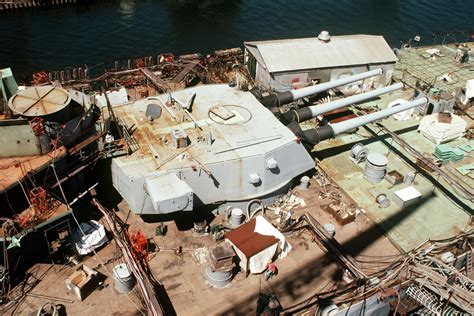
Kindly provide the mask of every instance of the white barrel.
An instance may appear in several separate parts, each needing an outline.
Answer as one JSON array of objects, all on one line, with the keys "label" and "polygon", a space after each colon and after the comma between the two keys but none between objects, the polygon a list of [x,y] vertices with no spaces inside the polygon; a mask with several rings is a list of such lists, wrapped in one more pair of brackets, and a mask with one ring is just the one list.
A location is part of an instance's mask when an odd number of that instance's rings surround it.
[{"label": "white barrel", "polygon": [[374,183],[378,183],[382,181],[386,173],[388,161],[387,157],[385,155],[377,153],[371,153],[367,155],[365,167],[364,172],[364,176],[369,182]]},{"label": "white barrel", "polygon": [[328,234],[332,237],[336,236],[335,235],[335,227],[334,225],[330,223],[326,223],[325,225],[324,223],[324,228]]},{"label": "white barrel", "polygon": [[386,194],[382,193],[376,197],[377,204],[378,203],[380,208],[386,208],[390,206],[390,201],[387,196]]},{"label": "white barrel", "polygon": [[237,208],[233,208],[231,212],[230,223],[232,227],[236,227],[242,224],[243,220],[243,212],[241,209]]},{"label": "white barrel", "polygon": [[310,183],[310,178],[307,176],[303,176],[300,180],[300,184],[298,186],[299,189],[307,191]]},{"label": "white barrel", "polygon": [[133,289],[134,285],[134,282],[133,277],[128,267],[125,263],[123,263],[118,265],[113,268],[113,274],[115,286],[115,288],[119,294],[120,293],[124,294],[129,292]]},{"label": "white barrel", "polygon": [[411,185],[413,182],[415,178],[415,173],[411,172],[408,172],[404,177],[404,183],[408,185]]},{"label": "white barrel", "polygon": [[362,143],[357,143],[351,148],[350,152],[350,156],[353,158],[358,162],[359,162],[365,159],[368,153],[368,150],[366,149]]},{"label": "white barrel", "polygon": [[232,271],[214,271],[209,267],[207,267],[205,271],[205,277],[208,282],[214,287],[219,288],[223,288],[230,284],[233,274],[232,276]]}]

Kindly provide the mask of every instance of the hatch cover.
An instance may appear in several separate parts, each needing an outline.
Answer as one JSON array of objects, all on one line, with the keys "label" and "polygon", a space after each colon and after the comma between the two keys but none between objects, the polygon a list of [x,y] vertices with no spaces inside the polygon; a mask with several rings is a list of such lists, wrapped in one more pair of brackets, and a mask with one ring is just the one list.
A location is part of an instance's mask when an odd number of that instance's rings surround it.
[{"label": "hatch cover", "polygon": [[252,116],[251,112],[246,108],[241,106],[235,105],[218,105],[210,108],[208,114],[209,118],[213,121],[220,124],[227,125],[235,125],[240,123],[244,123],[250,120]]},{"label": "hatch cover", "polygon": [[24,90],[18,92],[10,99],[9,104],[10,109],[16,113],[25,116],[33,117],[38,116],[43,116],[57,112],[67,106],[71,99],[69,93],[65,90],[61,88],[49,85],[47,86],[40,86],[30,87]]}]

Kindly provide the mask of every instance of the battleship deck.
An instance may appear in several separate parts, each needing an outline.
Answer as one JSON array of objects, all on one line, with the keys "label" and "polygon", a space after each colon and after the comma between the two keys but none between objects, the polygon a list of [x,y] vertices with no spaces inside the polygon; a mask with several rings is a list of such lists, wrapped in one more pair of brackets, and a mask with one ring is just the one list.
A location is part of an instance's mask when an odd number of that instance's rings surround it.
[{"label": "battleship deck", "polygon": [[[287,257],[276,261],[279,270],[278,275],[266,282],[264,274],[250,275],[246,278],[243,272],[238,273],[227,288],[219,289],[213,288],[205,281],[204,272],[207,264],[204,256],[206,252],[205,248],[217,245],[211,235],[198,236],[184,224],[190,221],[189,216],[173,220],[162,219],[169,230],[165,236],[154,236],[159,222],[147,223],[137,216],[128,216],[128,205],[123,201],[119,206],[120,211],[116,214],[123,219],[128,218],[131,227],[140,228],[157,248],[150,253],[149,265],[155,277],[163,284],[172,307],[166,311],[171,315],[242,315],[254,314],[259,293],[274,293],[285,309],[296,303],[309,298],[313,293],[330,289],[341,282],[342,273],[334,258],[318,247],[310,233],[303,230],[286,238],[293,248]],[[82,302],[67,294],[63,280],[74,271],[75,266],[62,266],[40,265],[31,270],[34,276],[44,275],[32,293],[74,300],[73,304],[63,303],[68,314],[103,314],[142,315],[136,308],[141,306],[135,289],[127,294],[118,294],[114,288],[114,282],[111,272],[113,267],[122,262],[117,256],[116,249],[113,242],[98,251],[98,256],[86,256],[81,262],[106,276],[104,289],[94,291]],[[373,273],[386,266],[386,258],[396,258],[400,253],[383,234],[363,213],[353,222],[342,227],[320,207],[330,203],[331,199],[320,199],[317,193],[322,189],[313,178],[309,191],[294,191],[294,195],[305,200],[306,206],[299,206],[293,209],[297,218],[306,211],[323,223],[333,223],[336,229],[335,239],[355,258],[366,273]],[[27,296],[17,308],[23,316],[39,308],[46,300]],[[220,224],[225,220],[222,214],[212,220],[211,224]],[[182,255],[176,255],[176,250],[182,246]],[[267,211],[269,217],[275,216]],[[105,262],[105,268],[99,265]]]},{"label": "battleship deck", "polygon": [[61,147],[47,154],[39,156],[12,157],[8,158],[0,158],[0,168],[2,175],[0,179],[0,192],[1,192],[16,184],[27,175],[35,172],[44,168],[55,160],[60,158],[66,155],[66,151],[64,147]]},{"label": "battleship deck", "polygon": [[[429,47],[424,47],[404,49],[397,51],[397,56],[399,60],[396,64],[394,75],[394,79],[401,81],[413,88],[417,88],[417,83],[422,84],[433,85],[435,89],[434,93],[443,91],[454,96],[457,90],[465,87],[467,80],[474,78],[473,72],[474,68],[473,63],[469,62],[461,64],[455,60],[456,50],[455,44],[449,45],[437,45]],[[441,76],[452,73],[452,82],[444,81]],[[474,43],[470,42],[462,49],[471,50],[474,48]]]},{"label": "battleship deck", "polygon": [[[398,144],[387,134],[377,126],[371,124],[354,134],[346,135],[320,143],[316,148],[316,156],[320,160],[319,165],[329,176],[367,212],[369,217],[376,221],[395,244],[405,251],[412,249],[427,239],[439,239],[465,232],[472,228],[473,202],[467,199],[457,192],[437,173],[426,173],[417,166],[416,158]],[[357,143],[363,143],[370,152],[385,154],[388,159],[388,167],[387,171],[396,170],[403,176],[409,173],[416,173],[415,179],[412,186],[422,194],[423,198],[421,202],[413,207],[402,210],[393,201],[389,207],[381,209],[375,199],[380,193],[385,193],[389,199],[393,199],[393,192],[409,186],[403,183],[394,185],[385,180],[377,184],[373,184],[364,179],[364,163],[354,164],[349,158],[349,149]],[[397,134],[405,141],[418,151],[434,158],[435,144],[421,135],[417,130],[418,120],[398,121],[390,118],[380,122],[386,127]],[[456,163],[450,162],[440,168],[454,177],[473,193],[474,179],[466,175],[462,175],[454,168],[474,162],[474,156],[472,151],[461,161]],[[365,103],[363,107],[384,107],[392,101],[401,98],[407,98],[411,91],[402,91],[377,100]],[[450,143],[453,147],[469,144],[468,139],[462,138]],[[376,133],[375,138],[368,129]],[[473,125],[471,120],[468,125]],[[449,193],[454,194],[450,198]]]},{"label": "battleship deck", "polygon": [[[362,211],[353,222],[342,227],[323,209],[333,201],[332,198],[321,199],[320,195],[325,189],[312,179],[309,191],[294,191],[298,197],[303,198],[307,206],[294,208],[296,218],[305,212],[309,212],[322,223],[333,223],[336,228],[336,238],[346,251],[352,255],[367,273],[379,271],[402,252],[411,249],[427,239],[447,237],[472,228],[472,213],[473,203],[451,189],[449,184],[436,174],[426,174],[417,169],[415,159],[396,143],[375,124],[370,124],[366,130],[362,128],[355,134],[342,135],[319,144],[314,151],[319,161],[318,167],[324,170],[332,182],[341,188],[346,204],[356,203]],[[181,315],[231,315],[254,314],[259,293],[275,293],[284,309],[304,300],[310,301],[313,293],[331,289],[342,284],[341,270],[333,258],[318,247],[309,233],[302,231],[287,237],[293,249],[286,258],[276,261],[280,274],[266,282],[263,275],[251,275],[246,279],[244,273],[237,273],[228,288],[220,289],[211,288],[204,279],[205,261],[202,256],[205,247],[216,245],[211,235],[197,236],[190,229],[201,212],[185,213],[180,217],[163,216],[159,219],[167,225],[168,231],[165,236],[155,236],[158,222],[148,223],[138,216],[129,216],[129,207],[123,200],[119,205],[117,215],[127,220],[131,227],[139,228],[157,247],[151,254],[149,264],[154,275],[164,286],[174,313]],[[387,208],[379,208],[374,198],[380,193],[386,193],[390,199],[394,191],[406,187],[404,183],[393,186],[384,180],[379,184],[371,184],[363,178],[363,164],[356,165],[348,159],[350,147],[361,141],[370,151],[386,154],[389,161],[389,170],[397,170],[403,175],[417,170],[413,186],[423,194],[422,203],[401,211],[394,202]],[[110,272],[114,265],[122,262],[116,255],[116,250],[113,243],[109,243],[94,256],[87,256],[82,262],[107,276],[104,289],[94,292],[83,302],[76,301],[72,304],[64,304],[69,314],[142,314],[136,289],[127,295],[117,294],[113,287],[114,282]],[[63,281],[75,268],[71,266],[53,268],[47,264],[32,269],[32,274],[44,278],[34,290],[34,294],[42,294],[71,299],[65,292]],[[415,131],[419,120],[397,121],[388,118],[381,123],[421,152],[429,155],[434,152],[435,145]],[[420,49],[403,51],[400,63],[407,66],[408,73],[428,72],[426,63],[431,62],[419,56]],[[472,178],[458,174],[454,167],[474,162],[473,151],[462,162],[445,164],[442,169],[455,175],[467,187],[474,187]],[[413,90],[406,90],[363,104],[364,108],[374,106],[384,107],[391,101],[401,98],[406,99],[413,95]],[[46,300],[32,297],[25,297],[17,308],[24,315],[37,310]],[[142,145],[143,152],[121,158],[124,162],[149,154],[151,139],[144,139]],[[127,113],[125,109],[118,107],[115,112],[127,119],[133,119],[135,114],[143,116],[143,111]],[[209,224],[221,224],[224,220],[223,214],[207,219]],[[148,138],[148,129],[142,126],[141,137]],[[466,144],[467,139],[458,139],[452,145]],[[438,69],[435,75],[441,75],[449,69]],[[145,125],[141,119],[127,123]],[[412,52],[414,60],[408,60],[403,58]],[[180,255],[175,254],[177,249],[183,249]],[[424,80],[429,81],[431,74],[427,74]],[[446,61],[455,57],[446,55]],[[469,63],[460,72],[469,69]],[[440,184],[432,184],[433,178]],[[472,78],[467,71],[467,79]],[[456,89],[463,86],[460,82]],[[414,78],[412,85],[417,85]]]}]

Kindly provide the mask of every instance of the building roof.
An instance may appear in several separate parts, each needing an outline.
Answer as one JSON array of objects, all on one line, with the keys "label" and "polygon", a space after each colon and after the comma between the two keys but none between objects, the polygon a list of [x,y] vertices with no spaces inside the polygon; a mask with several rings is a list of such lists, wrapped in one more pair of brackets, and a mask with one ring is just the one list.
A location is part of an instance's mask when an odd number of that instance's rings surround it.
[{"label": "building roof", "polygon": [[246,42],[245,46],[250,53],[255,57],[257,61],[271,73],[278,72],[323,68],[337,67],[353,65],[361,65],[385,63],[395,63],[397,59],[392,50],[386,42],[383,36],[369,35],[348,35],[346,36],[332,36],[330,41],[326,43],[319,40],[315,37],[307,38]]},{"label": "building roof", "polygon": [[224,237],[229,240],[248,258],[249,258],[255,255],[278,242],[278,239],[273,236],[269,236],[260,234],[255,231],[256,223],[256,219],[253,219],[248,222],[226,233],[225,233]]}]

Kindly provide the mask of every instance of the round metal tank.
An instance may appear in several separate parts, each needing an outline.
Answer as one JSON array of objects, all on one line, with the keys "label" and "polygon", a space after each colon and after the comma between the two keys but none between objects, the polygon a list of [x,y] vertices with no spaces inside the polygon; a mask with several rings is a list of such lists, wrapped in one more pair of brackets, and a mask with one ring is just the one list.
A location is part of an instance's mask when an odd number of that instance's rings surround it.
[{"label": "round metal tank", "polygon": [[47,121],[60,122],[65,122],[70,119],[69,106],[71,102],[71,97],[68,91],[64,89],[50,85],[45,86],[33,86],[17,92],[14,96],[11,97],[8,103],[9,108],[16,114],[28,118],[41,117]]},{"label": "round metal tank", "polygon": [[324,223],[324,228],[328,234],[332,237],[334,237],[336,232],[335,230],[335,226],[334,225],[330,223],[326,223],[325,225]]},{"label": "round metal tank", "polygon": [[226,271],[222,272],[218,271],[213,272],[211,268],[211,267],[208,266],[205,271],[205,277],[208,282],[214,287],[219,288],[223,288],[230,284],[233,274],[232,276],[232,271]]},{"label": "round metal tank", "polygon": [[368,153],[368,151],[364,146],[363,144],[359,143],[357,143],[352,147],[350,151],[350,155],[356,162],[360,162],[364,160],[366,157]]},{"label": "round metal tank", "polygon": [[230,224],[232,227],[236,227],[242,224],[243,220],[243,212],[242,210],[238,208],[235,208],[231,210]]},{"label": "round metal tank", "polygon": [[367,155],[364,173],[364,177],[371,183],[378,183],[382,181],[386,173],[388,161],[387,157],[385,155],[377,153],[371,153]]},{"label": "round metal tank", "polygon": [[380,208],[386,208],[390,206],[390,201],[387,196],[386,194],[382,193],[376,197],[376,201],[379,205]]},{"label": "round metal tank", "polygon": [[408,185],[411,185],[414,181],[415,177],[415,173],[411,172],[410,172],[406,174],[404,178],[404,183]]},{"label": "round metal tank", "polygon": [[130,292],[133,288],[134,286],[134,282],[133,277],[126,264],[124,263],[118,265],[113,268],[113,274],[115,286],[115,288],[119,294],[120,293],[124,294]]},{"label": "round metal tank", "polygon": [[300,183],[297,187],[297,188],[305,191],[309,189],[308,188],[310,183],[310,178],[308,176],[304,176],[300,179]]}]

